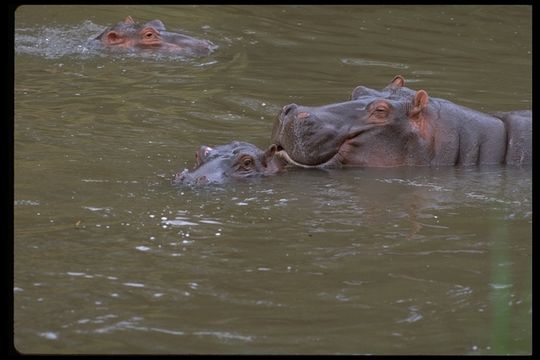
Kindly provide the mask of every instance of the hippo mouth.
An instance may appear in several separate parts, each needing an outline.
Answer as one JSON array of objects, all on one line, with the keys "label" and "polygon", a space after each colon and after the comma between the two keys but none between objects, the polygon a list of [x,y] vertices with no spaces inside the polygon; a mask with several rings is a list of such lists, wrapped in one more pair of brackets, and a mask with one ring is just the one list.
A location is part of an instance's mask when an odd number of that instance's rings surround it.
[{"label": "hippo mouth", "polygon": [[305,168],[325,168],[332,167],[336,165],[336,159],[338,152],[335,154],[328,160],[319,164],[311,165],[307,164],[303,164],[299,162],[294,160],[280,144],[276,144],[277,149],[275,154],[289,164],[295,166]]}]

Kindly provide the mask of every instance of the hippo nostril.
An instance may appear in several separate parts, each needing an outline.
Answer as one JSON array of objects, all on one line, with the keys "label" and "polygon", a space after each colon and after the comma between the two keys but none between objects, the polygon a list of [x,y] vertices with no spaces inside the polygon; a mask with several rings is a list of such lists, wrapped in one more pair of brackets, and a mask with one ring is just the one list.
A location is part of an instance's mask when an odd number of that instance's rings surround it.
[{"label": "hippo nostril", "polygon": [[283,107],[282,111],[283,111],[284,116],[287,116],[290,112],[290,111],[295,109],[297,106],[297,105],[293,103],[288,105],[287,105]]},{"label": "hippo nostril", "polygon": [[179,184],[183,182],[184,182],[185,176],[185,171],[184,171],[174,174],[172,181],[172,184]]},{"label": "hippo nostril", "polygon": [[197,178],[195,182],[196,182],[197,185],[202,185],[208,183],[208,180],[206,176],[201,176]]}]

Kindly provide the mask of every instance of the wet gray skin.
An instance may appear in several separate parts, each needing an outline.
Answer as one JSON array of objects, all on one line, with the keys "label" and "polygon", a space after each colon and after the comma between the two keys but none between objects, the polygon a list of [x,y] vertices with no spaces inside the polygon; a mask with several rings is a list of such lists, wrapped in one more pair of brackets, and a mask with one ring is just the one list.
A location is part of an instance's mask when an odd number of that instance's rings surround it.
[{"label": "wet gray skin", "polygon": [[291,164],[303,167],[331,167],[352,166],[381,167],[411,165],[415,166],[497,164],[524,165],[532,163],[532,113],[528,110],[488,114],[464,107],[443,99],[431,98],[425,90],[415,91],[404,87],[404,79],[398,74],[387,87],[379,91],[360,86],[353,90],[351,100],[339,103],[313,107],[290,104],[283,107],[274,124],[272,138],[280,156]]},{"label": "wet gray skin", "polygon": [[195,55],[208,55],[217,47],[208,40],[201,40],[182,34],[166,31],[165,25],[159,20],[154,20],[141,24],[137,23],[129,16],[122,21],[113,26],[108,28],[95,38],[104,45],[111,48],[134,50],[146,50],[173,53]]},{"label": "wet gray skin", "polygon": [[276,147],[272,146],[264,151],[252,144],[245,142],[235,141],[229,144],[212,147],[206,146],[202,146],[195,152],[196,163],[194,169],[190,170],[186,169],[176,174],[172,181],[172,185],[195,185],[218,184],[224,183],[233,180],[272,175],[277,173],[283,170],[285,163],[276,157],[275,158]]}]

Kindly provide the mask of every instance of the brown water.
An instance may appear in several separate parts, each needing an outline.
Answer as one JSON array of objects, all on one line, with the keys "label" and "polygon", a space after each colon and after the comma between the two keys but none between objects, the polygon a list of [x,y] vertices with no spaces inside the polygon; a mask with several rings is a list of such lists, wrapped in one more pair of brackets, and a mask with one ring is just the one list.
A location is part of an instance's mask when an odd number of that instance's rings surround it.
[{"label": "brown water", "polygon": [[[527,354],[532,352],[532,173],[530,168],[495,167],[362,169],[335,171],[296,170],[279,176],[202,189],[170,187],[171,174],[193,165],[194,151],[202,144],[215,145],[243,139],[262,147],[268,146],[273,119],[284,104],[321,105],[347,99],[355,85],[383,88],[397,73],[406,77],[408,86],[483,111],[530,109],[532,86],[532,12],[528,6],[23,6],[15,12],[14,231],[14,346],[22,353],[90,353],[381,354]],[[129,14],[137,20],[161,19],[169,29],[213,41],[219,48],[208,57],[200,58],[106,53],[91,46],[88,40]]]}]

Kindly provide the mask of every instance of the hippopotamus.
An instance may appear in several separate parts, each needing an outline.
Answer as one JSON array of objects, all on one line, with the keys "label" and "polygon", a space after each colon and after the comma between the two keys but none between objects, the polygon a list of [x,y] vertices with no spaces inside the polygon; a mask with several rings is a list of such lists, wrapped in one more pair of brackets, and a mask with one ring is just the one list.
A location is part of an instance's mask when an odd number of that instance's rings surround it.
[{"label": "hippopotamus", "polygon": [[95,38],[107,47],[133,50],[137,49],[154,50],[161,52],[165,52],[186,55],[208,55],[217,47],[208,40],[202,40],[181,34],[166,31],[164,24],[159,20],[154,20],[141,24],[135,23],[132,17],[127,16],[124,20],[111,27],[108,28]]},{"label": "hippopotamus", "polygon": [[438,98],[430,97],[425,90],[415,91],[404,86],[406,80],[400,75],[396,75],[389,85],[379,91],[362,86],[355,87],[349,101],[315,107],[290,104],[283,107],[274,123],[272,134],[272,140],[278,151],[278,155],[291,164],[303,167],[328,167],[359,166],[368,167],[462,165],[489,164],[525,165],[532,163],[532,112],[527,110],[504,112],[484,113]]},{"label": "hippopotamus", "polygon": [[190,170],[185,169],[181,172],[175,174],[171,184],[176,185],[182,184],[191,185],[202,185],[214,183],[223,183],[233,179],[240,179],[272,175],[281,172],[287,163],[274,155],[278,147],[272,145],[268,149],[264,151],[252,144],[245,142],[235,141],[228,144],[211,147],[204,145],[199,148],[195,153],[196,163],[194,169]]}]

